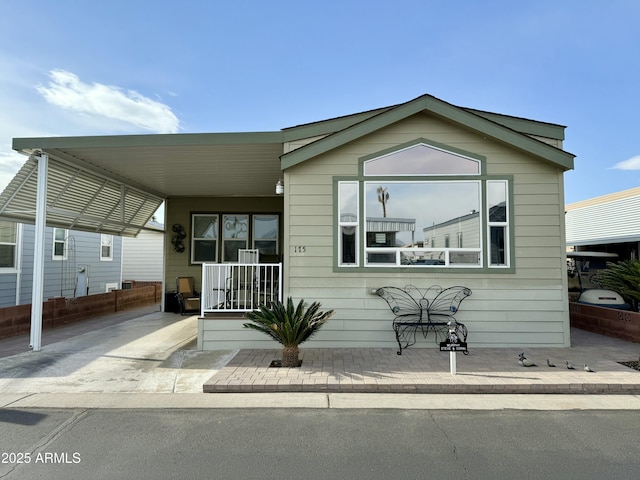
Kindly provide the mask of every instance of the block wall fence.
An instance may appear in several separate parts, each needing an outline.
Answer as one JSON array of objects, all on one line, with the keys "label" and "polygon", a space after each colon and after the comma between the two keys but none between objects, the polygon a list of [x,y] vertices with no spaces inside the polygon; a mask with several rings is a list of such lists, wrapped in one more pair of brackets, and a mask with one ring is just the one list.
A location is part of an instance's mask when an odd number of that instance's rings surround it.
[{"label": "block wall fence", "polygon": [[575,327],[605,336],[613,337],[632,342],[640,343],[640,313],[582,304],[580,303],[570,302],[569,305],[571,327]]},{"label": "block wall fence", "polygon": [[[162,295],[162,286],[160,282],[131,282],[131,289],[123,290],[114,290],[108,293],[91,295],[73,298],[57,297],[49,299],[43,303],[43,329],[50,328],[87,319],[154,304],[160,304]],[[0,339],[23,334],[30,332],[31,315],[31,304],[0,308]]]}]

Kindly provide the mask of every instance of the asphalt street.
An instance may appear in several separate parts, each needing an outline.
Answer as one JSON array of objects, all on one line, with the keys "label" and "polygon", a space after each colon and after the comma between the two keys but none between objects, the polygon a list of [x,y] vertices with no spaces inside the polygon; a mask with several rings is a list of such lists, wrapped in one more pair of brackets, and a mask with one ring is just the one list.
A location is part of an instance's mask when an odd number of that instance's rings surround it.
[{"label": "asphalt street", "polygon": [[0,409],[0,479],[27,479],[164,479],[187,478],[234,479],[414,479],[636,479],[640,470],[639,417],[636,411],[551,411],[505,410],[499,411],[343,409],[339,410],[275,409]]}]

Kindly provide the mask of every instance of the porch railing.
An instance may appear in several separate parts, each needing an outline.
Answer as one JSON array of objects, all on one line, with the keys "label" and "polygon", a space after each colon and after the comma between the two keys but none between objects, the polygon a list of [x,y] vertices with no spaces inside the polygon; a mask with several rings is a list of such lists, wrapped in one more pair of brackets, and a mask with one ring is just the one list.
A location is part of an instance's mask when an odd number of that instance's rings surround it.
[{"label": "porch railing", "polygon": [[260,305],[266,305],[277,300],[282,301],[282,269],[280,263],[230,263],[226,264],[203,264],[202,281],[201,306],[202,314],[221,312],[245,312],[257,309]]}]

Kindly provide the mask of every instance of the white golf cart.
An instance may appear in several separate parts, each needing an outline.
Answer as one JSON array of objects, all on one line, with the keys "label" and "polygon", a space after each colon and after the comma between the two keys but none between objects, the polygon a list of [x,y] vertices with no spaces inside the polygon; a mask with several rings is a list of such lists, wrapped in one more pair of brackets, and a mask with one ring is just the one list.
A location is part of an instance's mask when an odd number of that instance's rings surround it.
[{"label": "white golf cart", "polygon": [[567,260],[570,291],[578,289],[579,295],[577,302],[585,304],[625,310],[629,310],[632,307],[615,291],[603,289],[594,281],[594,276],[599,272],[607,268],[605,263],[617,260],[618,255],[613,253],[580,251],[578,252],[567,252]]}]

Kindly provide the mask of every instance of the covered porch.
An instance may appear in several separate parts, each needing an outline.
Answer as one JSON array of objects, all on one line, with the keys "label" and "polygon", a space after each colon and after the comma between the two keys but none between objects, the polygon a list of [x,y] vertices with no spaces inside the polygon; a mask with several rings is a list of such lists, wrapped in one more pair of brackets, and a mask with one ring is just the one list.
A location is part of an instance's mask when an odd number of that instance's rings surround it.
[{"label": "covered porch", "polygon": [[[0,197],[0,218],[17,222],[125,236],[137,236],[163,203],[165,232],[163,257],[158,259],[163,264],[163,311],[167,300],[176,294],[176,277],[193,276],[197,292],[203,292],[201,316],[217,312],[240,313],[262,301],[282,298],[285,281],[281,262],[284,250],[284,196],[281,189],[276,194],[276,186],[285,180],[280,164],[285,134],[281,132],[249,132],[241,133],[32,138],[14,138],[13,149],[26,155],[27,161]],[[241,248],[258,250],[267,254],[261,262],[248,262],[245,268],[255,274],[255,288],[245,289],[239,280],[233,287],[230,280],[240,266],[234,252]],[[224,218],[234,215],[250,219],[246,236],[239,242],[229,241],[222,226]],[[217,219],[219,230],[198,231],[197,215]],[[41,315],[35,308],[32,329],[34,350],[39,350]],[[254,220],[266,218],[276,225],[265,242]],[[34,306],[42,301],[41,277],[34,280]],[[174,226],[182,228],[180,249],[176,247]],[[225,285],[213,279],[216,275],[224,276]],[[45,241],[40,237],[40,248]]]}]

